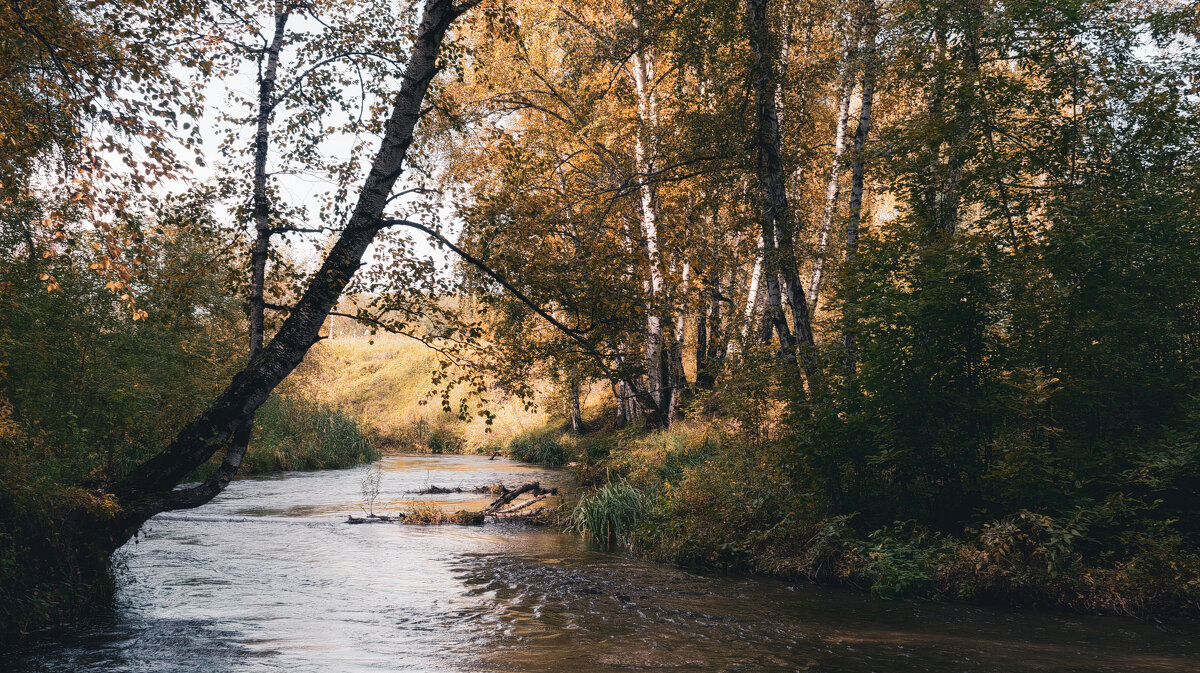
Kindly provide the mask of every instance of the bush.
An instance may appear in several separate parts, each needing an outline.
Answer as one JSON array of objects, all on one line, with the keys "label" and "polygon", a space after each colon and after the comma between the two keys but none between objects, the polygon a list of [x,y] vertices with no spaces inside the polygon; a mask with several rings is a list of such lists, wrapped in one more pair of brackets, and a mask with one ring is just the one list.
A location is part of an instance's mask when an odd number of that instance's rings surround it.
[{"label": "bush", "polygon": [[553,432],[544,432],[542,433],[525,433],[512,440],[508,447],[508,453],[510,457],[516,460],[550,466],[561,466],[567,462],[565,449],[559,439]]},{"label": "bush", "polygon": [[432,454],[457,453],[461,451],[463,447],[463,441],[461,437],[454,432],[447,428],[441,427],[434,428],[424,436],[424,446]]},{"label": "bush", "polygon": [[901,528],[896,530],[887,528],[872,532],[862,550],[861,557],[866,564],[861,573],[869,583],[870,593],[879,598],[894,599],[911,597],[928,598],[933,596],[935,587],[931,573],[936,565],[934,560],[938,547],[923,531],[912,531]]}]

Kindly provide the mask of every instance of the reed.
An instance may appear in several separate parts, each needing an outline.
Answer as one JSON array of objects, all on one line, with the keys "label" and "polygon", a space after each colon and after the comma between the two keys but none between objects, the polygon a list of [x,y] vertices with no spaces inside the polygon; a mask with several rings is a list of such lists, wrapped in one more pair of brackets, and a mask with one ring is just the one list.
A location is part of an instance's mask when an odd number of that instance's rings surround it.
[{"label": "reed", "polygon": [[647,519],[653,505],[653,497],[623,479],[619,479],[610,482],[596,492],[582,496],[577,502],[568,519],[567,529],[608,548],[632,548],[639,524]]}]

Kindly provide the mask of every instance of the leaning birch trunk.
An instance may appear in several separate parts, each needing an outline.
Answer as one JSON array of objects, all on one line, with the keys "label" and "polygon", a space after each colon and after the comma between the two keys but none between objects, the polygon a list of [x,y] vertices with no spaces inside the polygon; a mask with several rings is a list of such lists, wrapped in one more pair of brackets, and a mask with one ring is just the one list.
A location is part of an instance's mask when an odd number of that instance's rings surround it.
[{"label": "leaning birch trunk", "polygon": [[228,448],[237,433],[278,384],[300,363],[308,349],[320,339],[319,332],[326,316],[361,263],[363,255],[384,224],[381,217],[388,198],[401,173],[428,87],[438,71],[437,58],[447,30],[456,18],[476,3],[472,0],[457,6],[450,0],[428,0],[403,77],[402,86],[394,101],[381,143],[349,221],[277,333],[202,413],[184,427],[171,445],[136,468],[113,489],[121,508],[117,516],[95,523],[91,533],[108,537],[97,542],[114,550],[131,537],[149,517],[164,510],[198,506],[220,493],[235,475],[241,460],[226,462],[211,479],[198,486],[182,490],[173,490],[182,479],[222,448]]},{"label": "leaning birch trunk", "polygon": [[829,245],[831,229],[837,202],[840,192],[840,177],[842,170],[842,158],[845,151],[847,127],[853,86],[850,74],[846,73],[840,99],[835,132],[834,152],[826,190],[824,207],[820,221],[818,239],[807,298],[808,304],[814,318],[817,309],[820,289],[823,278],[824,264]]},{"label": "leaning birch trunk", "polygon": [[[877,23],[874,0],[863,0],[862,16],[864,41],[860,112],[853,144],[853,157],[851,163],[851,188],[846,229],[846,241],[844,267],[848,272],[852,272],[858,249],[858,234],[861,218],[864,183],[864,150],[870,133],[875,81],[877,48],[876,43]],[[843,322],[844,372],[848,381],[856,375],[857,357],[857,307],[851,302],[847,302],[844,309]]]},{"label": "leaning birch trunk", "polygon": [[[808,306],[799,276],[795,253],[794,236],[782,172],[781,141],[775,99],[775,68],[769,20],[766,11],[767,0],[745,0],[751,47],[754,53],[753,84],[755,90],[757,162],[759,185],[761,226],[767,254],[764,269],[768,294],[768,309],[785,361],[794,362],[796,347],[798,343],[803,368],[810,384],[814,384],[818,375]],[[795,337],[790,333],[782,307],[781,290],[786,292],[792,315]]]}]

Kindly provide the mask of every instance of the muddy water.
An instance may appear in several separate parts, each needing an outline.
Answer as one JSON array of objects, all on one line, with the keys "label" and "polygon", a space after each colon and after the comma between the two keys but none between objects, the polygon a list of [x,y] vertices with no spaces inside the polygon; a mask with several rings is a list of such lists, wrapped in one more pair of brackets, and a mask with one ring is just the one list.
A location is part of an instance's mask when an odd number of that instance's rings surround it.
[{"label": "muddy water", "polygon": [[[5,656],[0,669],[13,671],[182,672],[330,671],[517,671],[583,673],[610,671],[1067,672],[1200,671],[1200,635],[1187,629],[1164,630],[1127,620],[984,610],[970,607],[875,601],[860,594],[776,581],[708,576],[592,549],[554,531],[501,525],[429,527],[343,524],[344,516],[359,509],[361,471],[348,470],[239,481],[202,509],[154,518],[140,539],[120,552],[123,582],[114,610],[88,623]],[[393,512],[412,499],[431,500],[450,508],[481,505],[488,497],[463,494],[416,496],[404,493],[431,484],[446,486],[562,480],[557,474],[509,461],[453,456],[387,457],[378,511]]]}]

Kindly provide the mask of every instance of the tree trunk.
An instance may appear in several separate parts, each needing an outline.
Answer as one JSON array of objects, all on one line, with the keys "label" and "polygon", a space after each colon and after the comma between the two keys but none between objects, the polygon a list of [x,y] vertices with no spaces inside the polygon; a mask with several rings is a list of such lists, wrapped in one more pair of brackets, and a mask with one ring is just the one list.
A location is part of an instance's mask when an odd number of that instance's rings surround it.
[{"label": "tree trunk", "polygon": [[[714,386],[717,373],[720,369],[726,352],[725,343],[724,320],[720,290],[720,278],[718,277],[709,305],[707,322],[708,330],[706,366],[704,371],[705,377],[701,384],[705,388],[710,389]],[[730,290],[732,294],[732,282]]]},{"label": "tree trunk", "polygon": [[849,70],[851,54],[847,54],[846,70],[840,100],[836,125],[833,158],[826,191],[824,208],[820,222],[818,239],[807,298],[808,304],[814,318],[816,313],[821,285],[823,278],[824,263],[828,249],[832,224],[840,191],[840,177],[842,170],[842,159],[845,149],[846,129],[848,122],[853,85]]},{"label": "tree trunk", "polygon": [[623,384],[616,382],[610,382],[613,395],[616,404],[614,425],[618,429],[622,429],[628,426],[630,420],[626,410],[627,408],[623,395]]},{"label": "tree trunk", "polygon": [[238,433],[247,432],[248,420],[273,389],[295,368],[318,338],[324,319],[359,266],[366,250],[383,225],[381,216],[394,184],[400,175],[429,84],[438,71],[437,58],[445,34],[453,20],[474,3],[456,6],[449,0],[430,0],[426,6],[405,72],[402,88],[396,96],[380,147],[368,175],[351,218],[274,338],[258,353],[206,410],[185,426],[170,446],[132,471],[113,491],[121,506],[119,514],[98,524],[95,534],[108,536],[101,543],[114,550],[132,536],[146,519],[161,511],[201,505],[219,493],[236,473],[240,459],[226,462],[214,477],[200,486],[178,491],[172,490],[180,481],[222,447],[240,443]]},{"label": "tree trunk", "polygon": [[[863,0],[862,15],[860,19],[863,23],[862,35],[864,40],[861,88],[861,102],[858,124],[854,139],[851,167],[852,177],[846,231],[846,242],[844,268],[852,274],[858,248],[858,234],[861,218],[864,183],[864,149],[870,133],[875,81],[877,48],[876,44],[877,22],[874,0]],[[844,309],[843,322],[844,370],[847,380],[852,380],[856,374],[857,358],[857,307],[851,302],[847,302]]]},{"label": "tree trunk", "polygon": [[612,383],[614,396],[616,400],[616,425],[617,429],[628,427],[642,415],[643,410],[637,399],[637,395],[626,381],[617,381]]},{"label": "tree trunk", "polygon": [[[259,79],[259,94],[255,140],[252,188],[252,209],[255,237],[251,250],[250,263],[248,353],[250,361],[261,351],[264,338],[265,276],[272,233],[267,185],[267,162],[269,150],[269,124],[273,110],[278,68],[291,6],[280,3],[275,6],[275,27],[270,44],[263,55],[265,59]],[[250,412],[234,433],[217,474],[231,478],[237,473],[251,440],[255,412]]]},{"label": "tree trunk", "polygon": [[[947,137],[940,132],[931,138],[925,148],[930,162],[927,169],[927,178],[922,199],[926,217],[923,245],[927,245],[954,234],[957,228],[961,198],[960,188],[963,172],[963,143],[968,135],[970,119],[969,104],[962,99],[962,90],[958,90],[958,99],[955,103],[955,118],[952,124],[946,125],[943,119],[946,113],[946,79],[943,70],[935,70],[929,101],[928,115],[930,123],[939,128],[949,126]],[[939,25],[933,31],[939,57],[938,68],[944,68],[940,57],[949,51],[945,26]]]},{"label": "tree trunk", "polygon": [[755,261],[752,268],[750,281],[748,286],[741,333],[741,337],[743,344],[747,341],[754,322],[754,317],[757,311],[761,292],[760,288],[765,254],[766,253],[764,239],[760,233]]},{"label": "tree trunk", "polygon": [[582,417],[580,399],[580,383],[577,377],[573,375],[568,375],[566,388],[568,412],[570,420],[572,432],[578,435],[584,434],[586,430]]},{"label": "tree trunk", "polygon": [[711,381],[705,382],[709,379],[708,368],[708,359],[710,351],[708,345],[708,319],[709,305],[715,301],[702,294],[696,313],[695,330],[695,342],[694,355],[697,387],[704,388],[711,388]]},{"label": "tree trunk", "polygon": [[251,252],[251,274],[249,310],[249,350],[251,359],[261,350],[263,342],[265,302],[264,297],[265,274],[271,236],[270,207],[267,185],[267,163],[269,147],[269,124],[273,111],[277,72],[287,24],[290,17],[291,5],[277,4],[276,9],[274,34],[265,54],[265,62],[259,80],[259,94],[253,170],[253,218],[256,235]]},{"label": "tree trunk", "polygon": [[649,267],[646,350],[647,389],[657,408],[652,419],[655,424],[669,423],[672,385],[672,369],[663,327],[662,305],[665,288],[663,268],[658,239],[658,220],[657,205],[651,180],[655,168],[652,156],[653,140],[658,125],[656,97],[652,89],[654,77],[654,51],[640,49],[633,54],[633,76],[638,102],[637,106],[640,125],[635,141],[635,168],[641,176],[640,197],[640,227]]},{"label": "tree trunk", "polygon": [[[667,408],[667,426],[671,425],[678,421],[682,413],[681,406],[684,392],[687,386],[686,372],[684,371],[682,354],[685,337],[686,320],[684,312],[680,309],[676,314],[673,337],[670,347],[666,354],[668,369],[668,387],[665,392]],[[690,262],[684,262],[681,277],[681,295],[685,296],[690,278]]]},{"label": "tree trunk", "polygon": [[[793,363],[798,342],[804,370],[812,384],[818,375],[813,348],[814,344],[809,312],[797,267],[792,226],[783,177],[780,146],[781,142],[775,98],[775,68],[774,47],[766,9],[767,0],[746,0],[750,45],[755,55],[752,79],[755,92],[756,122],[756,136],[761,228],[767,253],[764,268],[767,283],[768,305],[767,310],[780,343],[782,358]],[[789,329],[782,307],[781,290],[786,293],[792,311],[795,338]]]}]

